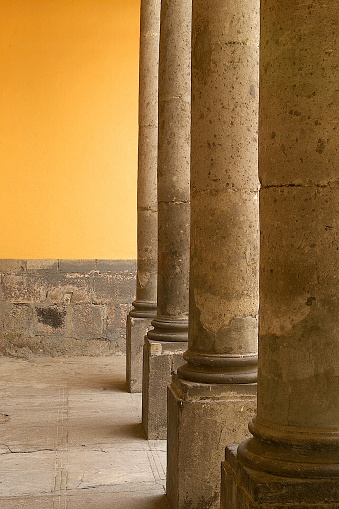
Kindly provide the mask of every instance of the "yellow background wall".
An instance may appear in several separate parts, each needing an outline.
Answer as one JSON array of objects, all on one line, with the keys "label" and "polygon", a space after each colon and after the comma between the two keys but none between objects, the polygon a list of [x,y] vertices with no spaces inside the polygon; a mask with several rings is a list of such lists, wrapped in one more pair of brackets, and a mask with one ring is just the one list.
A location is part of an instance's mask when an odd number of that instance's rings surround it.
[{"label": "yellow background wall", "polygon": [[0,162],[1,184],[0,215],[0,258],[136,258],[137,115],[138,85],[139,0],[0,0],[0,93]]}]

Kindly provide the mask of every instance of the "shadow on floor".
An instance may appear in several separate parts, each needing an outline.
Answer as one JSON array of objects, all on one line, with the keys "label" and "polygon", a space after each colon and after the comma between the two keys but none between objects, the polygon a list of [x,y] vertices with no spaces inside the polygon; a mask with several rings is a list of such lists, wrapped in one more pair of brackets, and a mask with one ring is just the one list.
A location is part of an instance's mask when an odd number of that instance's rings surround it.
[{"label": "shadow on floor", "polygon": [[149,495],[137,494],[131,500],[130,495],[124,496],[124,494],[110,493],[109,492],[93,494],[92,490],[89,490],[88,493],[82,493],[77,495],[62,493],[58,495],[35,497],[30,497],[6,499],[1,499],[1,509],[53,509],[58,508],[77,509],[170,509],[166,495]]},{"label": "shadow on floor", "polygon": [[148,509],[170,509],[170,506],[167,498],[166,495],[162,495],[160,496],[154,497],[154,500],[150,502]]},{"label": "shadow on floor", "polygon": [[128,392],[127,388],[127,384],[124,380],[124,382],[113,382],[110,380],[106,380],[108,381],[103,381],[99,384],[98,385],[102,386],[102,390],[104,391],[117,392]]},{"label": "shadow on floor", "polygon": [[146,436],[142,424],[137,422],[117,424],[107,422],[103,424],[100,419],[93,417],[90,423],[87,421],[86,425],[83,425],[83,420],[74,418],[72,420],[72,430],[76,430],[76,434],[72,434],[70,440],[78,442],[80,441],[82,446],[97,443],[98,437],[100,437],[100,443],[106,442],[111,444],[112,440],[124,441],[127,443],[131,440],[139,440],[146,441]]},{"label": "shadow on floor", "polygon": [[114,426],[114,429],[111,429],[115,436],[119,436],[120,438],[129,439],[127,438],[134,439],[141,439],[146,440],[146,435],[143,427],[141,423],[133,423],[131,424],[126,424],[119,426]]}]

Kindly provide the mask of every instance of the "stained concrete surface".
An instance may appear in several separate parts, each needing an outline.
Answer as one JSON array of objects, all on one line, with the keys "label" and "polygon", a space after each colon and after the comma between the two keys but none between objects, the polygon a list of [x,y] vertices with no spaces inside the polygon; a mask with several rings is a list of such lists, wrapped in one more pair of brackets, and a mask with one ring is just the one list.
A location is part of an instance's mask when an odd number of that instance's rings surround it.
[{"label": "stained concrete surface", "polygon": [[166,441],[146,441],[141,424],[141,395],[127,393],[125,381],[125,356],[100,358],[88,357],[59,358],[0,359],[0,388],[2,396],[0,410],[0,509],[166,509],[168,505],[165,494]]}]

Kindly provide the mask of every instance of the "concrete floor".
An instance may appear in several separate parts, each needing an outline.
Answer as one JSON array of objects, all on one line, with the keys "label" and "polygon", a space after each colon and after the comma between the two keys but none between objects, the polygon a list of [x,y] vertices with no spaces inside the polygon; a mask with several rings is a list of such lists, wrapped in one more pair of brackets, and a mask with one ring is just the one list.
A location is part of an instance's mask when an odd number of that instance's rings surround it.
[{"label": "concrete floor", "polygon": [[165,493],[166,441],[146,441],[141,424],[141,394],[127,394],[125,383],[125,358],[121,356],[100,358],[81,357],[65,359],[60,358],[0,359],[0,387],[2,395],[0,409],[0,509],[169,509]]}]

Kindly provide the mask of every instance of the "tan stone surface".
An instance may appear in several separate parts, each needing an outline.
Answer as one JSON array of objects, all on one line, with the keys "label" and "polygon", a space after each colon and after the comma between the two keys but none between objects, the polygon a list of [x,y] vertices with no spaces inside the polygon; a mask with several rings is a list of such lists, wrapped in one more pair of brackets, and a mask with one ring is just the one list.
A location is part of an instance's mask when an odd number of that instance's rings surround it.
[{"label": "tan stone surface", "polygon": [[192,41],[192,134],[191,157],[191,236],[189,302],[189,348],[185,356],[187,364],[180,368],[169,389],[168,427],[168,482],[167,493],[173,509],[219,508],[220,467],[225,445],[247,434],[247,419],[253,414],[256,404],[256,366],[258,303],[259,226],[258,199],[259,186],[257,160],[259,38],[259,0],[238,2],[193,0]]},{"label": "tan stone surface", "polygon": [[193,0],[192,72],[192,104],[191,241],[193,246],[191,255],[189,351],[210,354],[234,354],[255,353],[257,349],[258,281],[259,246],[258,217],[258,194],[259,186],[257,166],[258,90],[259,28],[259,2],[250,0],[236,2],[230,7],[229,3],[221,0],[209,4],[201,0]]},{"label": "tan stone surface", "polygon": [[171,381],[172,376],[183,363],[183,354],[187,347],[187,343],[175,341],[169,342],[157,341],[153,341],[146,337],[143,349],[143,369],[142,392],[142,422],[147,438],[153,440],[162,439],[166,439],[167,435],[167,388]]},{"label": "tan stone surface", "polygon": [[158,75],[159,53],[160,13],[160,0],[142,0],[141,4],[139,82],[139,128],[138,151],[138,188],[137,192],[138,222],[137,240],[138,252],[137,286],[136,290],[137,300],[156,303],[157,281],[157,172],[158,148]]},{"label": "tan stone surface", "polygon": [[139,72],[139,105],[138,164],[137,209],[137,272],[135,308],[127,318],[127,355],[126,374],[129,391],[141,392],[142,386],[142,370],[143,356],[142,352],[144,337],[149,328],[151,318],[155,316],[157,297],[158,263],[158,211],[157,188],[158,136],[158,89],[160,18],[161,0],[142,0],[140,8],[140,49]]},{"label": "tan stone surface", "polygon": [[161,317],[174,318],[188,318],[189,237],[190,207],[190,144],[191,118],[190,114],[191,94],[191,0],[162,0],[161,13],[159,76],[159,135],[158,168],[159,235],[158,303],[157,315]]},{"label": "tan stone surface", "polygon": [[338,80],[339,59],[337,50],[338,6],[318,0],[311,7],[304,4],[293,4],[293,12],[287,0],[278,3],[268,0],[263,6],[262,40],[266,42],[262,50],[260,125],[260,177],[263,185],[260,202],[261,212],[260,329],[261,352],[258,391],[258,414],[262,420],[277,426],[292,427],[335,432],[339,437],[339,395],[337,375],[339,368],[339,349],[338,345],[339,321],[338,289],[339,271],[339,247],[338,132],[337,128],[339,103]]},{"label": "tan stone surface", "polygon": [[144,347],[143,374],[143,425],[148,438],[166,438],[167,430],[167,385],[170,381],[172,374],[182,362],[182,354],[187,345],[188,317],[190,218],[190,141],[191,119],[190,113],[191,97],[191,0],[161,0],[161,11],[159,62],[159,99],[158,182],[158,272],[157,315],[152,323],[154,329],[149,330]]},{"label": "tan stone surface", "polygon": [[260,200],[260,289],[258,411],[249,426],[253,437],[239,445],[238,458],[241,468],[254,468],[255,484],[258,479],[263,490],[270,490],[279,475],[293,480],[286,483],[274,502],[283,508],[288,487],[294,484],[294,491],[287,502],[298,507],[306,501],[306,506],[317,507],[323,500],[330,507],[338,507],[339,449],[339,388],[338,383],[339,361],[338,335],[339,331],[338,280],[339,253],[338,218],[339,193],[338,186],[338,78],[339,62],[337,49],[338,5],[318,0],[312,3],[265,0],[261,5],[260,98],[259,147],[259,174],[262,185]]},{"label": "tan stone surface", "polygon": [[236,509],[240,508],[253,509],[300,509],[338,509],[339,493],[339,484],[337,479],[306,479],[277,476],[244,467],[237,459],[237,445],[232,445],[226,448],[226,460],[222,464],[221,509]]},{"label": "tan stone surface", "polygon": [[5,509],[38,508],[47,509],[56,507],[100,509],[118,507],[129,509],[140,508],[168,508],[164,493],[166,454],[166,442],[146,441],[141,427],[141,395],[127,393],[124,376],[125,357],[108,358],[40,358],[27,361],[7,358],[0,359],[0,386],[2,395],[0,418],[1,429],[0,462],[1,485],[0,490],[0,508]]},{"label": "tan stone surface", "polygon": [[158,294],[157,315],[165,319],[188,319],[189,270],[189,238],[190,230],[189,226],[190,208],[189,201],[185,203],[175,203],[171,201],[159,203],[159,257]]},{"label": "tan stone surface", "polygon": [[259,411],[262,418],[276,424],[326,429],[338,429],[339,419],[339,392],[335,387],[333,375],[339,371],[339,347],[337,339],[339,331],[339,309],[336,296],[339,277],[338,249],[339,243],[338,228],[339,192],[331,187],[323,188],[305,187],[301,188],[275,188],[263,190],[261,200],[262,218],[261,222],[262,234],[261,248],[262,252],[260,340],[261,341]]},{"label": "tan stone surface", "polygon": [[137,392],[141,393],[142,391],[143,355],[143,346],[145,337],[147,333],[152,327],[150,318],[136,318],[129,316],[127,317],[126,334],[126,379],[129,392]]},{"label": "tan stone surface", "polygon": [[220,477],[220,463],[224,458],[225,444],[236,442],[249,436],[248,421],[254,414],[256,406],[256,384],[236,384],[232,385],[216,384],[212,385],[183,381],[176,376],[168,390],[169,423],[168,430],[168,454],[167,493],[172,509],[183,509],[187,507],[198,509],[202,508],[219,509]]},{"label": "tan stone surface", "polygon": [[264,3],[264,12],[273,12],[264,20],[262,36],[264,53],[261,77],[261,99],[260,114],[264,121],[259,129],[263,142],[260,149],[260,176],[263,186],[282,185],[326,185],[338,182],[338,170],[339,156],[337,148],[339,99],[337,90],[339,58],[337,48],[338,20],[338,3],[319,0],[312,4],[298,3],[291,13],[289,0],[285,0],[278,3],[269,0]]}]

